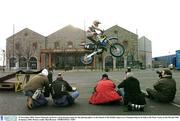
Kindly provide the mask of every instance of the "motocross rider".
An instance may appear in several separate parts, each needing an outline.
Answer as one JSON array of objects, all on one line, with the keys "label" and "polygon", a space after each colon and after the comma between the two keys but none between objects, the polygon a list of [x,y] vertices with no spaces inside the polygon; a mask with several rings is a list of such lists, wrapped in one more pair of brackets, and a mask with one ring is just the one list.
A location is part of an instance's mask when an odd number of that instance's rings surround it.
[{"label": "motocross rider", "polygon": [[96,20],[94,22],[93,20],[93,25],[89,27],[88,26],[87,34],[87,38],[93,42],[94,44],[98,45],[97,36],[98,35],[97,31],[101,32],[101,33],[104,31],[99,28],[98,27],[99,23],[100,24],[102,23]]}]

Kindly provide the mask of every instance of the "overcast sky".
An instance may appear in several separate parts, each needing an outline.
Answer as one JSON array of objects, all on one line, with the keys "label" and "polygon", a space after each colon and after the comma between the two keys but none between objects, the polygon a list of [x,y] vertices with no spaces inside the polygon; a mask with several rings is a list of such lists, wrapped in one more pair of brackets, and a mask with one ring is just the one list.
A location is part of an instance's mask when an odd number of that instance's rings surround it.
[{"label": "overcast sky", "polygon": [[25,28],[28,28],[45,36],[46,36],[70,24],[74,26],[82,29],[86,28],[91,25],[93,20],[98,20],[102,22],[101,28],[106,29],[115,25],[117,25],[130,31],[136,33],[137,28],[138,37],[145,36],[152,41],[152,53],[153,57],[166,55],[175,53],[175,51],[180,49],[180,10],[180,4],[179,0],[0,0],[0,49],[5,49],[6,39],[13,34],[13,23],[15,26],[15,33]]}]

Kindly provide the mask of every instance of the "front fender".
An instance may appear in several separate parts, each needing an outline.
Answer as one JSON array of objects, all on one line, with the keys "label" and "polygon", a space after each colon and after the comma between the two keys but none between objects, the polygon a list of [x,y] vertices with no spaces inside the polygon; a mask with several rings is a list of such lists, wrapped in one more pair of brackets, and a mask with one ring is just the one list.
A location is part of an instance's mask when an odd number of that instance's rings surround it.
[{"label": "front fender", "polygon": [[118,38],[116,37],[109,37],[108,40],[118,40]]}]

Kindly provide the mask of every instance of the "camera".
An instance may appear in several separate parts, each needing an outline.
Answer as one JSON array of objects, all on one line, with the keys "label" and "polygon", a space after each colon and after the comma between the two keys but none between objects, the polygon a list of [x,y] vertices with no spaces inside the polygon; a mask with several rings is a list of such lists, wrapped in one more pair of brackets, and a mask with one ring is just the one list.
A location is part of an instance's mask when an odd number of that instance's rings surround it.
[{"label": "camera", "polygon": [[162,71],[157,70],[156,73],[159,74],[160,79],[162,76]]}]

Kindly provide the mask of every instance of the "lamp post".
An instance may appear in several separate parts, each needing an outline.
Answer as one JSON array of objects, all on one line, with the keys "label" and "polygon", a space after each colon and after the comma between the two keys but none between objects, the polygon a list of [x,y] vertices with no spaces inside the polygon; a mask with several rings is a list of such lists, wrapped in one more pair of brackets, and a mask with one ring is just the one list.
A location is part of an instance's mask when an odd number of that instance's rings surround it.
[{"label": "lamp post", "polygon": [[[13,62],[13,67],[17,66],[15,64],[15,59],[14,61],[15,56],[14,58],[15,55],[14,48],[15,50],[14,45],[15,47],[15,42],[14,41],[15,41],[14,37],[15,29],[15,25],[13,23],[13,37],[12,35],[13,39],[13,47],[12,50],[13,60],[12,64]],[[10,66],[10,71],[11,69],[11,64]]]},{"label": "lamp post", "polygon": [[5,67],[4,69],[5,65],[5,50],[2,50],[3,54],[2,52],[3,56],[3,73],[5,71]]}]

